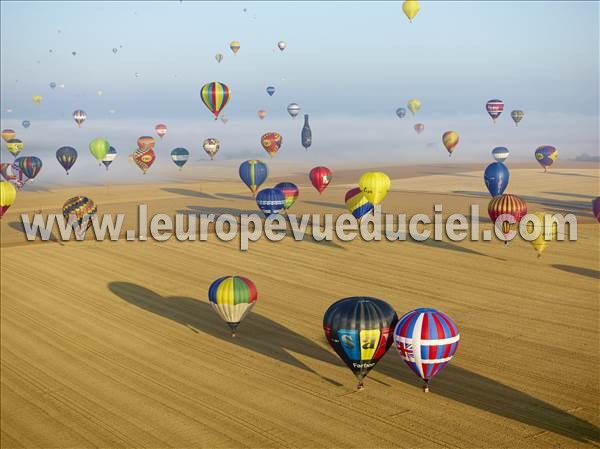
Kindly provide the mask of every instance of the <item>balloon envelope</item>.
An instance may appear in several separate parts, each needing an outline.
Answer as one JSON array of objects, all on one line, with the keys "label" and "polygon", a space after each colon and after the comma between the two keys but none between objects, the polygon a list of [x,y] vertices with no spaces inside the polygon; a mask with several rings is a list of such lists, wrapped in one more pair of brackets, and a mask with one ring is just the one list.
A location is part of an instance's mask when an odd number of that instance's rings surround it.
[{"label": "balloon envelope", "polygon": [[284,195],[281,190],[274,188],[268,188],[260,191],[256,196],[256,201],[258,206],[263,213],[266,217],[280,213],[284,208],[285,203],[285,199]]},{"label": "balloon envelope", "polygon": [[16,190],[14,186],[10,182],[6,181],[0,181],[0,219],[14,202],[16,198]]},{"label": "balloon envelope", "polygon": [[366,172],[361,177],[359,181],[359,187],[369,202],[375,206],[381,203],[389,191],[391,184],[390,178],[384,172]]},{"label": "balloon envelope", "polygon": [[404,118],[406,114],[406,109],[404,108],[398,108],[396,111],[396,115],[400,118]]},{"label": "balloon envelope", "polygon": [[527,222],[526,230],[530,234],[539,233],[534,239],[529,242],[537,253],[539,259],[543,252],[552,240],[556,239],[557,231],[557,223],[552,220],[552,215],[538,212],[534,214],[540,222],[536,223],[531,220]]},{"label": "balloon envelope", "polygon": [[264,183],[268,176],[268,168],[266,164],[258,160],[247,160],[240,165],[239,170],[239,176],[244,183],[251,191],[254,194],[260,186]]},{"label": "balloon envelope", "polygon": [[31,123],[29,120],[23,120],[22,122],[22,126],[27,129],[28,128],[30,127]]},{"label": "balloon envelope", "polygon": [[34,179],[40,171],[42,167],[42,160],[34,156],[28,156],[26,157],[21,157],[16,159],[15,162],[26,177],[30,179]]},{"label": "balloon envelope", "polygon": [[332,173],[330,169],[322,166],[318,166],[311,169],[309,173],[309,178],[312,184],[319,193],[321,194],[326,188],[330,183],[332,179]]},{"label": "balloon envelope", "polygon": [[235,336],[236,329],[240,323],[251,310],[258,298],[257,288],[250,279],[238,276],[225,276],[218,279],[211,284],[208,291],[208,298],[213,309],[227,324],[230,328],[233,336]]},{"label": "balloon envelope", "polygon": [[181,147],[179,147],[174,149],[171,152],[171,158],[172,160],[175,164],[176,165],[181,168],[188,161],[190,152],[186,149]]},{"label": "balloon envelope", "polygon": [[492,150],[492,155],[497,162],[503,162],[508,158],[509,154],[509,150],[505,147],[497,147]]},{"label": "balloon envelope", "polygon": [[56,150],[56,157],[61,166],[65,169],[66,173],[69,174],[69,171],[75,163],[77,159],[78,155],[77,151],[72,147],[68,146],[64,146]]},{"label": "balloon envelope", "polygon": [[0,134],[2,138],[5,142],[9,142],[8,141],[15,138],[16,137],[16,133],[14,130],[10,129],[3,129]]},{"label": "balloon envelope", "polygon": [[425,125],[421,123],[418,123],[414,125],[414,128],[417,133],[418,134],[422,133],[424,129]]},{"label": "balloon envelope", "polygon": [[72,220],[71,225],[76,231],[78,233],[83,233],[92,226],[92,218],[97,214],[97,207],[93,201],[87,197],[83,196],[76,196],[68,199],[64,204],[62,209],[63,217],[67,223]]},{"label": "balloon envelope", "polygon": [[230,48],[235,55],[239,50],[240,48],[240,42],[238,41],[232,41],[230,44]]},{"label": "balloon envelope", "polygon": [[227,104],[230,98],[231,94],[229,87],[223,83],[217,82],[212,82],[204,85],[201,90],[201,98],[206,107],[213,113],[215,120],[217,119],[220,113]]},{"label": "balloon envelope", "polygon": [[101,162],[102,162],[108,171],[109,167],[112,163],[116,157],[117,153],[116,149],[114,147],[110,146],[108,151],[104,158],[102,158]]},{"label": "balloon envelope", "polygon": [[78,109],[73,112],[73,118],[77,125],[80,126],[86,120],[87,116],[86,112]]},{"label": "balloon envelope", "polygon": [[109,150],[110,146],[107,140],[102,138],[94,138],[89,144],[89,150],[96,160],[100,162],[105,157]]},{"label": "balloon envelope", "polygon": [[506,220],[497,221],[497,219],[503,215],[508,215],[513,217],[515,222],[519,223],[522,217],[527,214],[527,203],[516,195],[508,194],[503,194],[493,198],[488,205],[488,215],[495,226],[501,229],[504,235],[506,235],[510,232],[511,226],[510,222]]},{"label": "balloon envelope", "polygon": [[512,111],[511,112],[511,117],[513,120],[516,126],[518,126],[518,123],[523,119],[524,115],[524,111],[520,110],[514,110]]},{"label": "balloon envelope", "polygon": [[265,118],[267,114],[268,113],[264,110],[259,110],[257,113],[258,116],[261,120]]},{"label": "balloon envelope", "polygon": [[264,134],[261,138],[261,144],[267,153],[272,157],[278,152],[281,146],[282,142],[282,137],[279,133],[275,132],[269,132]]},{"label": "balloon envelope", "polygon": [[450,317],[432,308],[419,308],[408,313],[399,319],[394,330],[394,342],[400,356],[413,372],[425,382],[424,390],[428,391],[428,382],[441,371],[457,352],[460,336],[457,326]]},{"label": "balloon envelope", "polygon": [[277,184],[274,188],[279,190],[283,193],[284,197],[284,209],[286,210],[290,209],[295,202],[299,194],[299,190],[297,186],[290,182],[282,182]]},{"label": "balloon envelope", "polygon": [[137,140],[137,144],[139,149],[145,150],[152,149],[155,147],[156,142],[154,138],[150,136],[140,136]]},{"label": "balloon envelope", "polygon": [[287,110],[291,117],[294,118],[299,114],[301,109],[297,103],[290,103],[287,108]]},{"label": "balloon envelope", "polygon": [[442,139],[443,143],[449,154],[450,157],[459,141],[459,134],[454,131],[448,131],[443,134]]},{"label": "balloon envelope", "polygon": [[593,201],[592,199],[592,210],[594,215],[598,222],[600,222],[600,197],[596,197]]},{"label": "balloon envelope", "polygon": [[204,140],[203,144],[203,148],[208,155],[210,156],[211,160],[213,160],[220,148],[220,142],[218,139],[214,138],[208,138]]},{"label": "balloon envelope", "polygon": [[332,304],[324,314],[323,325],[325,335],[330,345],[358,379],[358,388],[362,388],[363,379],[384,355],[392,344],[392,334],[398,319],[397,314],[389,304],[382,300],[370,297],[350,297],[338,301]]},{"label": "balloon envelope", "polygon": [[407,106],[413,115],[415,115],[417,111],[421,108],[421,104],[420,100],[416,99],[412,99],[407,102]]},{"label": "balloon envelope", "polygon": [[164,124],[160,123],[155,126],[155,131],[156,133],[161,139],[166,135],[167,131],[167,126]]},{"label": "balloon envelope", "polygon": [[283,41],[279,41],[277,44],[278,48],[282,51],[286,48],[287,44]]},{"label": "balloon envelope", "polygon": [[144,148],[139,148],[134,151],[132,157],[134,162],[142,171],[145,175],[154,162],[156,158],[155,152],[152,148],[142,149]]},{"label": "balloon envelope", "polygon": [[548,168],[555,162],[558,156],[558,151],[555,147],[547,145],[538,147],[535,151],[535,157],[538,162],[545,170],[547,173]]},{"label": "balloon envelope", "polygon": [[271,86],[269,86],[266,89],[266,91],[270,97],[271,96],[275,93],[276,90],[275,87]]},{"label": "balloon envelope", "polygon": [[492,197],[495,197],[504,193],[509,181],[509,170],[503,163],[495,162],[486,167],[484,174],[484,181],[486,186]]},{"label": "balloon envelope", "polygon": [[358,220],[359,220],[365,215],[374,210],[374,206],[368,200],[364,195],[360,187],[356,187],[347,191],[345,195],[345,203],[347,208],[352,215]]},{"label": "balloon envelope", "polygon": [[493,100],[489,100],[486,104],[486,110],[494,122],[495,122],[496,118],[498,118],[502,112],[504,108],[504,104],[502,100],[496,99],[491,99]]},{"label": "balloon envelope", "polygon": [[411,22],[417,14],[419,12],[420,8],[419,2],[416,0],[405,0],[403,3],[402,8],[404,13],[409,20]]},{"label": "balloon envelope", "polygon": [[24,147],[24,143],[19,139],[14,138],[9,140],[6,143],[6,147],[9,152],[14,156],[18,156]]}]

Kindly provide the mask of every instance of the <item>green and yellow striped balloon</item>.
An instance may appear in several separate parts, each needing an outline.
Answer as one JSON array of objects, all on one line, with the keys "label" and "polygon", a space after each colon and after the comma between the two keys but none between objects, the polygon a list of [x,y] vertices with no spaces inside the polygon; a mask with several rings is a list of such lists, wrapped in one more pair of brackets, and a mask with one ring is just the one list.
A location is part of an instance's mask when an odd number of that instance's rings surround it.
[{"label": "green and yellow striped balloon", "polygon": [[228,86],[220,82],[212,82],[204,85],[201,90],[201,99],[208,109],[213,113],[215,119],[216,121],[219,115],[230,99],[230,90]]}]

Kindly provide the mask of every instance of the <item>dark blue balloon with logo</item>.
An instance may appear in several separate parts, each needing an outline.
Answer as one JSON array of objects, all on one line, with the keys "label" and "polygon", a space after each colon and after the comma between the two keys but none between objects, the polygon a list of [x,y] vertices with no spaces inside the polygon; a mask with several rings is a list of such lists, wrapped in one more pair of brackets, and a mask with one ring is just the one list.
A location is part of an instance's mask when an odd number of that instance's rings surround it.
[{"label": "dark blue balloon with logo", "polygon": [[266,217],[269,217],[271,215],[279,214],[284,208],[285,204],[285,197],[282,191],[276,188],[267,188],[269,189],[264,189],[259,192],[256,197],[256,201],[258,206]]},{"label": "dark blue balloon with logo", "polygon": [[269,96],[272,96],[275,92],[276,88],[272,86],[268,86],[266,89],[267,92]]},{"label": "dark blue balloon with logo", "polygon": [[500,162],[495,162],[487,166],[484,173],[484,179],[486,186],[492,197],[502,195],[508,185],[509,179],[509,171],[506,165]]}]

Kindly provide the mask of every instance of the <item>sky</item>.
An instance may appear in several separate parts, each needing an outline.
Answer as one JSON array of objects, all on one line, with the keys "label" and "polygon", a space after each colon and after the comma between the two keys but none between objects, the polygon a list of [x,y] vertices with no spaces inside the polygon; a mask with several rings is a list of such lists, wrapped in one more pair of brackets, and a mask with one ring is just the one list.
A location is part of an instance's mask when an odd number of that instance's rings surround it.
[{"label": "sky", "polygon": [[[15,128],[26,145],[23,154],[49,156],[60,146],[71,145],[86,154],[89,139],[104,135],[119,151],[131,152],[138,136],[152,133],[154,124],[164,122],[170,128],[164,146],[186,146],[196,155],[205,137],[221,138],[223,159],[267,156],[259,145],[262,132],[280,131],[285,139],[278,158],[318,163],[335,160],[397,162],[447,162],[448,158],[441,144],[441,133],[455,129],[462,138],[453,158],[458,162],[487,161],[494,146],[508,146],[515,160],[530,160],[537,145],[555,145],[564,159],[598,151],[599,2],[463,2],[421,1],[421,10],[411,25],[403,14],[400,2],[163,2],[1,2],[1,126]],[[218,80],[230,86],[233,97],[223,112],[231,120],[226,124],[214,121],[198,95],[203,84]],[[309,114],[314,143],[307,154],[299,144],[303,113]],[[505,110],[495,126],[484,110],[485,101],[496,97],[505,101]],[[421,99],[422,107],[416,117],[397,118],[394,111],[412,98]],[[70,117],[74,109],[85,109],[89,118],[79,130]],[[526,116],[517,129],[508,115],[512,109],[524,109]],[[292,121],[285,108],[293,101],[301,105],[301,115]],[[235,56],[228,47],[231,40],[240,40],[242,49]],[[417,122],[425,123],[425,132],[417,136],[412,127]],[[256,115],[258,109],[267,109],[267,118],[261,122]],[[269,84],[278,89],[272,98],[264,90]],[[32,126],[25,131],[20,124],[23,119],[31,120]],[[44,97],[38,106],[30,98],[36,93]],[[288,46],[282,53],[275,46],[282,39]],[[217,52],[225,56],[219,65],[214,58]],[[65,87],[49,88],[52,81]],[[3,149],[2,159],[11,158]]]}]

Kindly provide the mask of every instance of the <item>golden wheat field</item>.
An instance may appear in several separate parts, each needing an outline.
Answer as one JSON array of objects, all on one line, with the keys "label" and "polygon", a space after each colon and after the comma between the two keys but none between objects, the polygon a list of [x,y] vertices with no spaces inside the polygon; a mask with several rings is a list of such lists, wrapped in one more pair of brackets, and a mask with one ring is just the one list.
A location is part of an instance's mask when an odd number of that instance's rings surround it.
[{"label": "golden wheat field", "polygon": [[[282,448],[440,448],[562,448],[599,446],[599,256],[600,228],[591,213],[590,200],[600,194],[599,170],[566,163],[546,174],[530,166],[512,167],[510,192],[522,195],[532,212],[574,213],[578,220],[578,242],[552,242],[539,260],[527,241],[500,242],[402,241],[294,241],[291,235],[276,243],[263,238],[242,253],[238,240],[223,243],[212,234],[207,241],[70,241],[26,242],[19,218],[20,213],[59,213],[64,200],[77,193],[96,201],[100,213],[126,213],[125,228],[136,222],[136,205],[146,203],[150,213],[241,213],[258,211],[252,196],[238,180],[58,188],[22,193],[1,221],[1,447],[6,448]],[[361,295],[387,300],[400,315],[420,306],[434,307],[453,317],[462,335],[459,350],[448,366],[433,380],[428,395],[392,347],[366,379],[364,391],[356,391],[356,379],[328,345],[322,330],[323,311],[336,299]],[[478,165],[383,167],[392,179],[392,190],[382,205],[384,213],[433,213],[433,204],[443,204],[445,213],[469,213],[469,204],[479,204],[483,229],[491,229],[486,210],[489,200]],[[209,306],[206,289],[215,278],[234,273],[251,277],[259,290],[259,301],[232,338],[226,325]],[[335,170],[333,184],[320,196],[303,175],[290,173],[285,179],[298,183],[301,192],[293,213],[344,213],[343,193],[357,181],[360,170]]]}]

